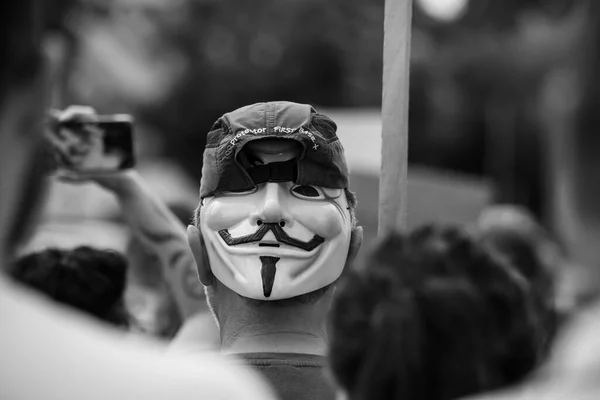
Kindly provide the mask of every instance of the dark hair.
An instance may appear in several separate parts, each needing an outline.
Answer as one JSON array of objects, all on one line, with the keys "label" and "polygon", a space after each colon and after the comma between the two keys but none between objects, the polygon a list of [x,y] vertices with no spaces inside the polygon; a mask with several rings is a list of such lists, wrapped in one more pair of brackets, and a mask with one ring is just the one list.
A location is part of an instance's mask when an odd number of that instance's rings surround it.
[{"label": "dark hair", "polygon": [[330,364],[334,377],[352,399],[388,399],[439,400],[456,398],[514,383],[524,378],[544,357],[544,349],[541,344],[545,328],[538,319],[527,280],[509,264],[496,257],[467,232],[457,228],[425,226],[409,234],[392,233],[379,242],[375,248],[357,263],[339,285],[330,316]]},{"label": "dark hair", "polygon": [[83,246],[70,250],[57,249],[53,248],[23,256],[16,260],[9,271],[10,275],[17,281],[44,294],[58,302],[72,307],[114,325],[128,327],[130,322],[128,314],[125,309],[123,296],[126,286],[127,264],[126,259],[120,254],[114,251],[94,249],[90,247]]},{"label": "dark hair", "polygon": [[535,223],[535,229],[525,229],[519,225],[509,226],[500,224],[496,225],[490,224],[480,232],[482,242],[493,251],[504,257],[527,279],[531,295],[541,318],[545,323],[547,336],[544,341],[548,347],[553,339],[559,324],[563,316],[559,315],[555,305],[555,289],[558,270],[560,266],[560,252],[558,244],[554,243],[550,237],[543,228]]}]

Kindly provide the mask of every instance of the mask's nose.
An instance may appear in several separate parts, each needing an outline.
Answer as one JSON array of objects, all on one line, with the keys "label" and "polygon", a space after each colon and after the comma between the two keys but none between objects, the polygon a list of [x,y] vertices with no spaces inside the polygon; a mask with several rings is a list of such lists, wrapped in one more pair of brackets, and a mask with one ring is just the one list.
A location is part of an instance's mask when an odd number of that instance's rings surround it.
[{"label": "mask's nose", "polygon": [[286,189],[284,185],[272,182],[267,182],[262,190],[262,197],[260,205],[257,208],[252,214],[250,219],[253,225],[262,225],[262,223],[277,223],[283,227],[292,223],[291,215],[289,213],[287,209],[287,200],[285,194]]}]

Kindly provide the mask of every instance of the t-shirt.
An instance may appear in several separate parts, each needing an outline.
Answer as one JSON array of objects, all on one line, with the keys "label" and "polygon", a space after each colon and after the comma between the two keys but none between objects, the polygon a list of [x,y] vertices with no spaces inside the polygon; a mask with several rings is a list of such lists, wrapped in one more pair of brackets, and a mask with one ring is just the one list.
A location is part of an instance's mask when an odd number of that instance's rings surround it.
[{"label": "t-shirt", "polygon": [[244,364],[250,366],[263,375],[275,390],[280,400],[332,400],[336,398],[335,388],[332,382],[325,373],[325,357],[317,355],[289,353],[240,353],[232,356],[242,359]]},{"label": "t-shirt", "polygon": [[0,276],[0,399],[90,400],[123,399],[244,399],[253,400],[274,399],[272,391],[258,375],[216,354],[205,354],[194,359],[166,354],[162,345],[126,334],[120,334],[82,317],[79,313],[71,312],[61,309],[42,298],[15,287]]}]

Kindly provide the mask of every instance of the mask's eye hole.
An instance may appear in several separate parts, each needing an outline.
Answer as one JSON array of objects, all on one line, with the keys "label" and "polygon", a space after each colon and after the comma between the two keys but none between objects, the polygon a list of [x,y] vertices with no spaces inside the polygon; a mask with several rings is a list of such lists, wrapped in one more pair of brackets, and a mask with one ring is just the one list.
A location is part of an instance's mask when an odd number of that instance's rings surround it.
[{"label": "mask's eye hole", "polygon": [[324,197],[321,190],[313,186],[305,185],[296,185],[291,188],[292,194],[297,197],[303,199],[308,199],[315,200],[324,199]]}]

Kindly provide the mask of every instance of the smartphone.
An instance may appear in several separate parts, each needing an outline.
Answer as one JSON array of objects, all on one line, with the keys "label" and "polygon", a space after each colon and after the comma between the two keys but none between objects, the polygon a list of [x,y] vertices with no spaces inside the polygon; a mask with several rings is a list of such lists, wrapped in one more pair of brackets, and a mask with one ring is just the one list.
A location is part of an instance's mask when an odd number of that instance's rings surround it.
[{"label": "smartphone", "polygon": [[49,129],[56,162],[56,167],[84,171],[106,172],[122,170],[132,168],[135,164],[133,130],[134,120],[130,114],[96,115],[93,120],[82,118],[76,118],[61,122],[54,117]]},{"label": "smartphone", "polygon": [[133,137],[133,129],[134,121],[132,116],[127,114],[117,114],[113,115],[105,115],[99,116],[98,127],[104,131],[103,143],[105,152],[119,154],[121,158],[118,169],[126,169],[133,168],[135,164]]}]

